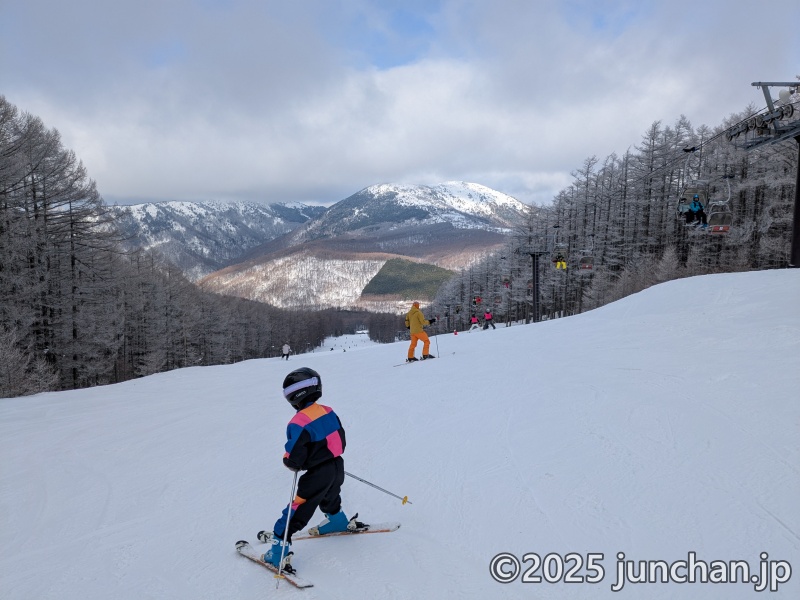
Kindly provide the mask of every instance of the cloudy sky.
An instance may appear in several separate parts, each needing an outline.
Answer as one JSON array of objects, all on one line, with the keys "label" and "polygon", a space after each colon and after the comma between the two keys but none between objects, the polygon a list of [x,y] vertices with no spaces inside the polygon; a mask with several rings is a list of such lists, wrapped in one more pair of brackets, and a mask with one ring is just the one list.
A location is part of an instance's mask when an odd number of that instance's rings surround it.
[{"label": "cloudy sky", "polygon": [[752,103],[761,109],[765,99],[753,81],[793,81],[800,72],[800,1],[789,0],[0,0],[0,93],[20,109],[32,113],[62,134],[64,145],[76,151],[109,204],[159,200],[239,199],[263,202],[286,201],[331,204],[369,185],[389,182],[429,184],[452,180],[475,181],[529,202],[548,202],[587,157],[621,153],[637,143],[654,120],[672,125],[683,113],[693,124],[713,126]]}]

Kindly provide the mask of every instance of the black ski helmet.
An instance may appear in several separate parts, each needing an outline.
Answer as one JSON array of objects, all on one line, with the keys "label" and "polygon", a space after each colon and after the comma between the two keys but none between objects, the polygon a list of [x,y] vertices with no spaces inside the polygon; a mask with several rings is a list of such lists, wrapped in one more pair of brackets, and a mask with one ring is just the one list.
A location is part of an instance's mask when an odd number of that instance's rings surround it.
[{"label": "black ski helmet", "polygon": [[322,384],[320,375],[312,369],[306,367],[302,367],[293,371],[286,376],[283,383],[283,390],[284,396],[287,400],[296,410],[300,410],[320,398],[322,394]]}]

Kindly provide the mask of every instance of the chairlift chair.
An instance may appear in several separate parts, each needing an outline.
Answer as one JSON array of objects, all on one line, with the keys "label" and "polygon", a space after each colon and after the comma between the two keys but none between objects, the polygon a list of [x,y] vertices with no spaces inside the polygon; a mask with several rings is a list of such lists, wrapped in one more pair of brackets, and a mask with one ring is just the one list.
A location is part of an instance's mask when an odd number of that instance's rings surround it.
[{"label": "chairlift chair", "polygon": [[556,243],[551,254],[551,261],[556,268],[559,269],[559,263],[566,264],[568,257],[568,245],[564,243]]},{"label": "chairlift chair", "polygon": [[591,272],[593,268],[594,240],[594,233],[589,235],[590,244],[580,252],[579,267],[579,271],[586,273]]},{"label": "chairlift chair", "polygon": [[704,206],[706,205],[707,191],[708,186],[707,182],[696,180],[689,180],[688,177],[690,162],[694,154],[699,148],[696,146],[686,147],[682,150],[686,153],[686,160],[683,169],[682,181],[684,182],[683,188],[679,194],[676,212],[676,218],[685,221],[690,205],[695,194],[697,194]]},{"label": "chairlift chair", "polygon": [[724,177],[727,188],[727,199],[724,201],[718,200],[710,201],[708,208],[707,222],[708,224],[707,231],[712,234],[728,234],[732,225],[733,215],[730,207],[731,197],[731,192],[730,179],[734,176],[726,174]]},{"label": "chairlift chair", "polygon": [[723,202],[715,202],[710,205],[707,220],[708,226],[707,231],[712,234],[728,234],[733,220],[733,215],[728,204]]},{"label": "chairlift chair", "polygon": [[689,210],[689,206],[696,195],[703,206],[707,206],[708,194],[708,183],[705,181],[696,180],[688,183],[684,188],[679,197],[676,215],[678,219],[685,222],[686,218],[686,214]]}]

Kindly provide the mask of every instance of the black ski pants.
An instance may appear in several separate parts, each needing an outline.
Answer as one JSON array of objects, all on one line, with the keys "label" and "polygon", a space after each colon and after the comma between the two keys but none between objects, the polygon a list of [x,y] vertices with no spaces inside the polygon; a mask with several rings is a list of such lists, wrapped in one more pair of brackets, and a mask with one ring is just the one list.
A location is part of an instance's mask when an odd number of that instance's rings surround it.
[{"label": "black ski pants", "polygon": [[[318,506],[325,514],[337,514],[341,509],[341,487],[344,481],[344,461],[340,456],[309,469],[299,478],[297,493],[292,504],[292,513],[289,521],[288,538],[290,542],[293,534],[305,528]],[[273,528],[274,535],[282,539],[284,535],[288,509],[287,506]]]}]

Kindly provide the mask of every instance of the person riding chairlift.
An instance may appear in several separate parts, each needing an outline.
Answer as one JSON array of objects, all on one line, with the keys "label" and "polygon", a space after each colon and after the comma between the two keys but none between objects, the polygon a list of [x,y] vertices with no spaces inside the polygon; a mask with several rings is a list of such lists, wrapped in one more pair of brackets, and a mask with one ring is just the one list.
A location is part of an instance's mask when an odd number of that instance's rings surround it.
[{"label": "person riding chairlift", "polygon": [[707,219],[702,202],[700,200],[698,194],[695,194],[687,212],[686,213],[686,223],[691,224],[697,220],[697,224],[702,224],[701,228],[705,229],[707,226]]}]

